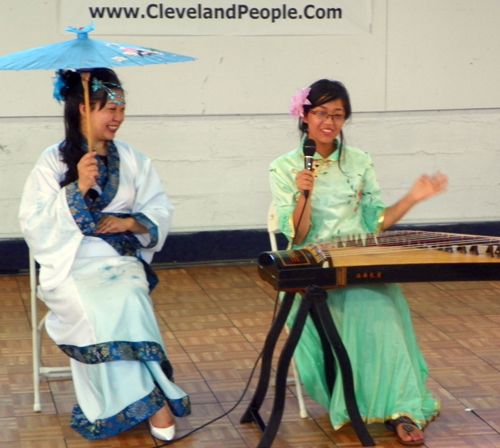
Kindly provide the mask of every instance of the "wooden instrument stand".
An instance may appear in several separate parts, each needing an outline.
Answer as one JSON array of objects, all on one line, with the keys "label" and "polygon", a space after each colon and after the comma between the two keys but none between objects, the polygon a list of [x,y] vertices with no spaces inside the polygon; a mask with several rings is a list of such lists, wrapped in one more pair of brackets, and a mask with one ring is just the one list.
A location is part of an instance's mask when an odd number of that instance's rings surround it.
[{"label": "wooden instrument stand", "polygon": [[239,423],[256,423],[263,434],[257,448],[270,448],[278,430],[284,410],[287,374],[292,357],[304,327],[308,315],[310,315],[321,339],[323,349],[325,365],[325,373],[330,393],[332,393],[335,379],[335,362],[333,354],[335,354],[342,376],[342,381],[347,411],[352,425],[363,446],[376,446],[361,418],[355,398],[353,376],[351,365],[348,355],[326,304],[327,294],[325,290],[317,286],[312,285],[306,289],[289,335],[278,361],[274,403],[270,417],[266,426],[258,412],[265,398],[269,384],[273,354],[278,339],[289,315],[295,298],[295,293],[286,292],[279,311],[266,338],[263,351],[259,381],[253,397],[247,409],[241,419]]}]

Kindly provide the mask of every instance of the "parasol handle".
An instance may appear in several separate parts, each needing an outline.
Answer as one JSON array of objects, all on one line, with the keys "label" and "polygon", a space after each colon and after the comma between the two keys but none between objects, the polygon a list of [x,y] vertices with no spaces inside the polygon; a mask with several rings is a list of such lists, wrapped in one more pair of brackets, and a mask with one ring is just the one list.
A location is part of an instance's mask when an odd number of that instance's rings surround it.
[{"label": "parasol handle", "polygon": [[90,99],[89,88],[90,74],[91,73],[87,72],[80,73],[84,92],[84,101],[86,113],[86,134],[88,145],[89,152],[94,151],[93,146],[91,129],[90,114]]}]

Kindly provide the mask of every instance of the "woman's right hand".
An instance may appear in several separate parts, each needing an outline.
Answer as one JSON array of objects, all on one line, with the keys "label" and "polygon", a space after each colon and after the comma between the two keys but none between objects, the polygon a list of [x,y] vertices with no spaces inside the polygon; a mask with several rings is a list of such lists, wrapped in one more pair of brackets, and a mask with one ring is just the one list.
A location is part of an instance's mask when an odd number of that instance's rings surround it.
[{"label": "woman's right hand", "polygon": [[311,201],[307,199],[305,192],[308,190],[310,198],[314,187],[315,177],[314,171],[304,170],[297,173],[296,178],[296,184],[300,194],[293,213],[293,224],[295,231],[295,235],[293,241],[294,245],[299,245],[303,243],[309,232],[311,224]]},{"label": "woman's right hand", "polygon": [[315,177],[314,172],[307,170],[302,170],[297,174],[296,179],[297,188],[301,194],[304,194],[304,191],[308,191],[312,193],[314,186]]},{"label": "woman's right hand", "polygon": [[96,178],[99,176],[97,160],[95,158],[97,154],[96,152],[89,152],[82,157],[77,165],[78,175],[78,187],[84,197],[89,189],[96,185]]}]

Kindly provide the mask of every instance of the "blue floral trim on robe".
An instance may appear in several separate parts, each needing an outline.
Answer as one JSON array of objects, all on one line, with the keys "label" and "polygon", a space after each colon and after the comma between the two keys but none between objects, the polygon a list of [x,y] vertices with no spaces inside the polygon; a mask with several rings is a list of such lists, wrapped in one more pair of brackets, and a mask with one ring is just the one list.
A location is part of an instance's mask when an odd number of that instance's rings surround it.
[{"label": "blue floral trim on robe", "polygon": [[119,184],[120,160],[118,151],[113,141],[109,141],[107,145],[107,150],[108,154],[106,164],[101,157],[97,157],[99,175],[96,180],[97,184],[103,192],[94,200],[90,211],[93,212],[102,210],[112,202],[118,190]]},{"label": "blue floral trim on robe", "polygon": [[175,417],[182,417],[191,415],[191,405],[190,400],[188,395],[179,399],[174,400],[167,397],[166,399],[170,409],[171,409],[172,413]]},{"label": "blue floral trim on robe", "polygon": [[59,348],[70,357],[81,363],[90,364],[95,364],[107,362],[133,360],[134,361],[156,361],[160,363],[168,362],[167,358],[160,344],[152,342],[113,341],[86,346],[64,345],[59,345]]},{"label": "blue floral trim on robe", "polygon": [[134,213],[130,215],[141,225],[147,228],[150,236],[150,243],[146,246],[142,246],[145,248],[151,248],[157,245],[159,236],[158,233],[158,229],[157,225],[152,222],[147,216],[142,213]]},{"label": "blue floral trim on robe", "polygon": [[74,406],[70,427],[87,439],[92,440],[98,440],[114,436],[133,427],[152,416],[167,404],[171,409],[174,416],[179,417],[190,415],[191,411],[190,402],[188,396],[175,400],[171,400],[165,397],[159,389],[155,388],[149,395],[128,406],[119,413],[109,418],[96,420],[92,423],[85,417],[79,405]]},{"label": "blue floral trim on robe", "polygon": [[84,199],[78,187],[78,183],[76,181],[65,186],[66,197],[70,213],[72,214],[74,220],[84,235],[93,235],[93,234],[97,228],[93,218],[88,209]]},{"label": "blue floral trim on robe", "polygon": [[[159,281],[151,266],[141,258],[140,249],[154,247],[158,241],[158,227],[144,213],[103,213],[102,210],[110,204],[116,195],[119,185],[119,173],[120,163],[119,154],[114,142],[109,141],[107,146],[108,154],[106,163],[99,157],[97,158],[99,174],[96,181],[102,192],[95,200],[88,200],[87,195],[84,197],[78,187],[77,181],[66,186],[66,195],[68,206],[74,220],[84,235],[98,237],[110,244],[120,255],[137,257],[143,264],[151,293]],[[96,234],[97,225],[100,220],[109,215],[121,218],[133,217],[137,222],[147,228],[150,236],[150,243],[144,246],[132,232],[101,234]]]}]

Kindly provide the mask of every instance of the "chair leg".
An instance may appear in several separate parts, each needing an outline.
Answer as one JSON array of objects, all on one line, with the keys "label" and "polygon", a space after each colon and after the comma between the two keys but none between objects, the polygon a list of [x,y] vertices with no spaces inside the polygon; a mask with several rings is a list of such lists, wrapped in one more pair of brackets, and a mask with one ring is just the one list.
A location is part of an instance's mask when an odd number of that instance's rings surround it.
[{"label": "chair leg", "polygon": [[40,369],[38,353],[37,345],[38,345],[37,337],[38,329],[35,327],[33,330],[33,375],[34,397],[34,401],[33,408],[34,412],[41,412],[40,386]]},{"label": "chair leg", "polygon": [[48,379],[72,379],[71,366],[63,367],[43,367],[41,363],[42,339],[45,321],[48,313],[47,313],[33,330],[33,370],[34,392],[34,412],[41,412],[40,382],[42,377],[46,377]]},{"label": "chair leg", "polygon": [[35,270],[34,261],[31,256],[30,261],[30,274],[31,296],[31,314],[32,336],[32,346],[33,368],[34,403],[33,408],[34,412],[41,412],[40,385],[40,333],[37,318],[37,308],[36,285],[36,278],[34,274]]},{"label": "chair leg", "polygon": [[42,347],[42,337],[45,323],[48,313],[38,322],[38,309],[37,305],[39,296],[37,288],[36,267],[34,257],[30,254],[29,264],[30,276],[30,282],[31,296],[30,294],[31,310],[32,340],[33,374],[34,402],[33,407],[34,412],[41,412],[41,402],[40,385],[41,377],[44,376],[48,379],[72,379],[71,367],[42,367],[41,359]]},{"label": "chair leg", "polygon": [[304,419],[308,417],[307,411],[305,405],[300,377],[297,369],[296,366],[294,358],[293,357],[291,362],[292,366],[295,382],[298,402],[299,404],[300,417]]},{"label": "chair leg", "polygon": [[[40,384],[42,376],[47,376],[44,372],[48,369],[41,366],[42,339],[43,331],[46,316],[46,314],[36,326],[36,320],[34,320],[35,325],[33,331],[33,368],[34,390],[34,412],[41,412],[41,405]],[[35,313],[37,305],[35,300]]]}]

